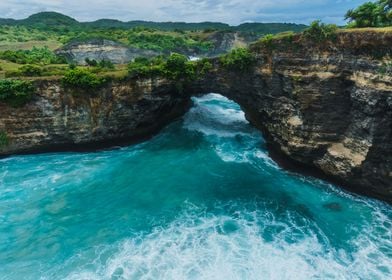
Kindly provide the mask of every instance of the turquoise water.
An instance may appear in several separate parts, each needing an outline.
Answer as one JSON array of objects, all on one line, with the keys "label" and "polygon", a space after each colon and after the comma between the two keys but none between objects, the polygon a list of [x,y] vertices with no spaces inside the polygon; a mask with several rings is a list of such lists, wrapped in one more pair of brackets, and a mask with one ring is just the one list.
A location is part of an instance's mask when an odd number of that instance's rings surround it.
[{"label": "turquoise water", "polygon": [[247,123],[239,106],[219,95],[210,94],[194,100],[194,106],[183,118],[164,129],[159,135],[144,143],[123,148],[92,153],[66,153],[20,156],[0,160],[0,279],[252,279],[392,279],[392,208],[386,204],[366,198],[351,195],[323,181],[282,170],[268,157],[262,136]]}]

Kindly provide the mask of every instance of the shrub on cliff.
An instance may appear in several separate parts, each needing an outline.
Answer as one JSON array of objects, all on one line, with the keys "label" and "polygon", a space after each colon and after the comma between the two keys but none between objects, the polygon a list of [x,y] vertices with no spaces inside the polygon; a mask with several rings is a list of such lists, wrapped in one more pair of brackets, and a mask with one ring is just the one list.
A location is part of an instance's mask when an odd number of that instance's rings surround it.
[{"label": "shrub on cliff", "polygon": [[18,70],[11,71],[7,71],[5,74],[6,77],[35,77],[42,76],[43,72],[43,70],[40,66],[28,64],[27,64],[18,68]]},{"label": "shrub on cliff", "polygon": [[317,43],[319,43],[330,40],[334,40],[336,38],[336,34],[338,27],[334,24],[327,24],[323,23],[319,20],[312,22],[309,28],[306,29],[303,33],[304,37],[309,39]]},{"label": "shrub on cliff", "polygon": [[378,71],[379,75],[384,76],[389,75],[387,76],[392,76],[392,62],[385,62],[379,67]]},{"label": "shrub on cliff", "polygon": [[238,48],[223,56],[220,59],[221,64],[225,67],[231,70],[234,70],[243,72],[247,70],[253,66],[255,61],[253,56],[248,49],[244,48]]},{"label": "shrub on cliff", "polygon": [[260,43],[266,48],[269,49],[273,49],[274,45],[273,46],[273,42],[275,38],[276,37],[272,34],[268,34],[266,35],[260,39]]},{"label": "shrub on cliff", "polygon": [[194,65],[195,71],[194,69],[196,77],[197,76],[203,76],[213,70],[213,66],[211,62],[207,58],[203,58],[203,59],[193,62],[189,62]]},{"label": "shrub on cliff", "polygon": [[149,60],[148,58],[141,57],[134,59],[136,60],[128,64],[128,71],[131,76],[144,77],[150,76],[164,75],[164,65],[165,61],[161,57],[157,57],[153,59]]},{"label": "shrub on cliff", "polygon": [[9,143],[9,139],[7,133],[4,131],[0,131],[0,149],[6,147]]},{"label": "shrub on cliff", "polygon": [[183,55],[175,53],[173,53],[168,59],[165,64],[164,69],[165,67],[165,74],[169,79],[176,80],[187,80],[195,78],[195,71],[194,64],[190,62],[189,62],[187,57]]},{"label": "shrub on cliff", "polygon": [[206,71],[209,66],[203,62],[203,66],[200,61],[199,64],[188,61],[187,57],[180,54],[174,53],[166,59],[161,56],[151,59],[141,57],[135,59],[135,61],[128,64],[128,71],[131,76],[145,77],[152,76],[160,76],[165,77],[171,80],[178,81],[190,80],[195,78],[196,72],[196,68],[200,66],[200,71]]},{"label": "shrub on cliff", "polygon": [[27,64],[22,66],[17,70],[21,73],[22,76],[30,76],[28,77],[41,76],[43,73],[43,71],[41,67],[36,65]]},{"label": "shrub on cliff", "polygon": [[99,77],[95,74],[90,71],[91,70],[80,68],[76,68],[74,69],[70,69],[66,71],[62,80],[64,86],[75,88],[88,89],[94,89],[103,86],[106,81],[104,78]]},{"label": "shrub on cliff", "polygon": [[35,91],[35,89],[33,85],[30,81],[20,80],[6,79],[2,79],[4,80],[0,80],[0,101],[9,105],[13,107],[20,107],[24,105],[30,101]]}]

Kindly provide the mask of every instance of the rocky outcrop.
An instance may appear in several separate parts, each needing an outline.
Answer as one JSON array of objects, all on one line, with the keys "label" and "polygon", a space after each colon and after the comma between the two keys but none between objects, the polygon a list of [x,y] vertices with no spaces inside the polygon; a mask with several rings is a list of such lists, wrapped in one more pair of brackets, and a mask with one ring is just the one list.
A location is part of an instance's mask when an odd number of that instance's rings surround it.
[{"label": "rocky outcrop", "polygon": [[251,36],[245,37],[243,33],[237,32],[231,32],[219,31],[221,32],[216,32],[210,35],[207,39],[212,44],[212,48],[203,56],[210,57],[214,57],[228,52],[235,48],[248,46],[250,42],[257,40],[254,38],[249,37]]},{"label": "rocky outcrop", "polygon": [[158,55],[160,53],[150,50],[145,50],[134,48],[129,47],[113,41],[102,39],[93,39],[88,41],[78,42],[73,42],[66,45],[56,51],[56,55],[57,54],[64,57],[69,61],[73,62],[80,65],[86,65],[86,59],[95,60],[98,62],[103,60],[110,61],[115,64],[124,64],[128,63],[138,57],[153,57]]},{"label": "rocky outcrop", "polygon": [[0,149],[2,155],[48,147],[106,142],[111,144],[117,139],[133,139],[157,129],[171,119],[185,112],[191,95],[213,92],[221,93],[241,105],[251,123],[262,130],[272,150],[278,152],[279,156],[290,160],[306,168],[317,170],[354,191],[392,202],[392,78],[388,71],[391,64],[392,32],[361,31],[357,32],[339,32],[334,42],[316,43],[298,36],[277,40],[268,45],[256,44],[251,48],[256,60],[255,66],[244,72],[229,70],[221,66],[218,60],[213,60],[214,71],[187,85],[182,94],[177,94],[174,83],[161,79],[145,79],[114,82],[94,94],[76,94],[62,89],[57,81],[39,83],[39,93],[32,102],[21,109],[14,109],[0,104],[0,131],[5,131],[10,138],[9,145]]}]

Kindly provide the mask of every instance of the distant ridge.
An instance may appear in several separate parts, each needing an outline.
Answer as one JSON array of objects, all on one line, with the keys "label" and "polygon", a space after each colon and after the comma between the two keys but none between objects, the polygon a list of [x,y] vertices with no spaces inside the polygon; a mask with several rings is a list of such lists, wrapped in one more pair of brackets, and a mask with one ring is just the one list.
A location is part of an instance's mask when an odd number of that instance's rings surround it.
[{"label": "distant ridge", "polygon": [[17,21],[15,21],[25,25],[40,26],[44,27],[45,26],[57,26],[55,27],[64,26],[75,26],[80,24],[79,22],[71,17],[64,15],[60,13],[52,12],[42,12],[40,13],[34,14],[23,20]]},{"label": "distant ridge", "polygon": [[72,28],[86,29],[91,28],[107,29],[114,28],[124,28],[124,29],[140,27],[144,27],[168,31],[177,30],[189,31],[194,30],[204,30],[208,29],[219,30],[232,31],[251,32],[260,34],[275,33],[286,31],[290,31],[299,32],[306,28],[307,25],[290,23],[246,23],[236,26],[230,26],[229,24],[218,22],[203,22],[197,23],[175,22],[163,22],[141,21],[138,20],[125,22],[113,19],[101,19],[90,22],[80,22],[73,18],[56,12],[41,12],[32,15],[25,19],[20,20],[10,19],[0,19],[0,25],[18,25],[27,26],[40,29],[53,29],[57,30],[71,27]]}]

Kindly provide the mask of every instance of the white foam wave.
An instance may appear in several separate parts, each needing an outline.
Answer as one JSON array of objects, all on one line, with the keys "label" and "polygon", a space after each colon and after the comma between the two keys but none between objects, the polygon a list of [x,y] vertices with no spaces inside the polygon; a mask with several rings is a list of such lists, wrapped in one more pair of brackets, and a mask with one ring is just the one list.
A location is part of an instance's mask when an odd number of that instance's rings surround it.
[{"label": "white foam wave", "polygon": [[214,101],[219,101],[228,103],[233,102],[229,100],[229,99],[224,96],[220,94],[214,93],[208,93],[210,94],[206,94],[200,97],[194,98],[194,101],[197,102]]},{"label": "white foam wave", "polygon": [[209,136],[213,135],[221,137],[234,137],[238,135],[247,135],[249,132],[249,127],[243,111],[240,110],[239,106],[221,95],[215,94],[209,94],[199,98],[194,98],[195,105],[184,118],[184,128],[191,131],[197,131]]},{"label": "white foam wave", "polygon": [[[228,279],[388,279],[391,259],[385,254],[380,253],[373,241],[369,244],[365,244],[368,240],[362,238],[354,241],[360,244],[362,249],[352,254],[331,248],[326,237],[320,242],[320,232],[305,231],[289,219],[285,222],[276,221],[270,213],[256,210],[252,212],[236,213],[235,217],[223,215],[209,215],[201,212],[183,215],[167,227],[157,229],[147,236],[129,239],[121,243],[118,248],[118,252],[114,254],[104,263],[95,264],[94,270],[87,269],[73,273],[67,279]],[[269,229],[276,232],[268,242],[262,234]],[[286,241],[291,236],[295,241]]]},{"label": "white foam wave", "polygon": [[267,153],[265,151],[257,150],[255,153],[255,157],[260,159],[264,162],[263,163],[275,169],[280,169],[279,165],[274,161],[273,161],[271,157],[269,157]]}]

